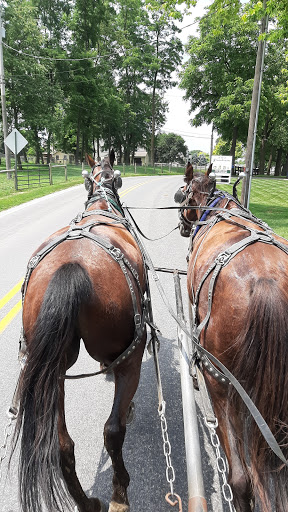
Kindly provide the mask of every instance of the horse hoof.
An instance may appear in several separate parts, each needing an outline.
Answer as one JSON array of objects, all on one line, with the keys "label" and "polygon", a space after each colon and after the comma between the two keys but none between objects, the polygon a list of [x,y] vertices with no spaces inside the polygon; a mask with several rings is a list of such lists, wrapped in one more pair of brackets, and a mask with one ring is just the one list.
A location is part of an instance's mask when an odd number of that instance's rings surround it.
[{"label": "horse hoof", "polygon": [[121,504],[117,503],[113,501],[110,504],[108,512],[129,512],[130,509],[129,505]]},{"label": "horse hoof", "polygon": [[134,419],[135,415],[135,406],[134,402],[131,402],[128,409],[126,416],[126,425],[130,425]]}]

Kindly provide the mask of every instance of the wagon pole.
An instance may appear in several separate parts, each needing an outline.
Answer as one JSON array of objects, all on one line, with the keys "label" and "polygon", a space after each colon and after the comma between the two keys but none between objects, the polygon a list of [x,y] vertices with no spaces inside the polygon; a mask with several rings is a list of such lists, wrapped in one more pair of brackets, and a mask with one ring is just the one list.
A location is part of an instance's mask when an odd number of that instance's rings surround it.
[{"label": "wagon pole", "polygon": [[[188,338],[185,332],[178,326],[178,340],[180,367],[184,427],[188,488],[188,512],[207,512],[207,503],[205,497],[202,468],[199,436],[194,388],[189,366],[190,354]],[[178,319],[185,323],[184,316],[181,290],[179,273],[176,269],[173,274],[175,289],[177,314]]]}]

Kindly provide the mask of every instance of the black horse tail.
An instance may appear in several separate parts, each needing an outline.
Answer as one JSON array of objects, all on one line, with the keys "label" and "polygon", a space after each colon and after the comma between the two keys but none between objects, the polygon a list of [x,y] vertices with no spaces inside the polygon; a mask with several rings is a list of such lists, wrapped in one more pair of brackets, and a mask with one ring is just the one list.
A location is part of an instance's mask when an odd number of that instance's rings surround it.
[{"label": "black horse tail", "polygon": [[[281,286],[275,279],[263,278],[257,281],[252,292],[246,320],[246,325],[237,341],[234,374],[241,383],[266,421],[282,450],[284,456],[288,460],[288,289],[287,284]],[[288,469],[269,447],[253,419],[248,413],[241,399],[235,391],[231,390],[231,407],[236,408],[243,419],[244,437],[246,447],[242,446],[242,460],[248,460],[247,471],[250,477],[257,504],[263,512],[270,512],[274,510],[278,512],[288,512]]]},{"label": "black horse tail", "polygon": [[59,382],[66,369],[65,351],[77,334],[78,317],[79,311],[91,299],[93,292],[91,281],[86,270],[77,263],[69,263],[63,265],[56,271],[47,288],[28,348],[28,356],[21,380],[20,389],[20,404],[15,433],[14,444],[14,451],[22,429],[20,452],[19,474],[21,506],[24,512],[38,512],[42,510],[41,504],[44,502],[48,510],[63,510],[63,503],[69,505],[69,498],[62,480],[62,474],[60,463],[58,428]]}]

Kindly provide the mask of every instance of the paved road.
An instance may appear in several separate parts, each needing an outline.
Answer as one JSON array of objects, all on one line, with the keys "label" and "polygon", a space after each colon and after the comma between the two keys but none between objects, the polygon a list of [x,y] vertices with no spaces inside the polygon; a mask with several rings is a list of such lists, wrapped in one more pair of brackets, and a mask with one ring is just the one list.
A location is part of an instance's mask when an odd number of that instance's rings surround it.
[{"label": "paved road", "polygon": [[[19,369],[17,361],[18,343],[22,315],[19,310],[20,290],[15,295],[11,290],[23,280],[29,257],[46,236],[69,223],[74,216],[83,209],[86,193],[83,186],[78,186],[0,213],[1,244],[0,257],[1,273],[0,310],[0,446],[5,438],[3,432],[7,421],[5,413],[10,403]],[[166,464],[163,453],[161,431],[157,408],[157,390],[153,359],[146,351],[144,356],[140,383],[135,397],[136,411],[135,421],[128,428],[124,448],[125,462],[131,477],[129,493],[132,512],[167,512],[172,509],[165,501],[165,494],[170,490],[165,476]],[[102,375],[96,378],[66,382],[66,411],[68,430],[75,443],[77,470],[80,480],[87,494],[99,497],[108,503],[111,495],[111,464],[103,445],[103,427],[111,409],[114,385]],[[185,453],[176,325],[164,305],[153,281],[151,285],[154,317],[161,333],[160,363],[164,396],[167,406],[168,433],[172,448],[172,461],[176,475],[174,489],[183,499],[183,511],[187,510],[187,493]],[[182,183],[181,177],[171,176],[124,178],[120,196],[128,206],[148,207],[153,208],[173,205],[174,192]],[[180,237],[177,230],[158,241],[144,243],[156,267],[185,269],[188,240]],[[178,224],[177,210],[144,210],[132,211],[145,235],[152,238],[162,237]],[[202,437],[205,483],[209,511],[222,512],[223,508],[219,500],[219,485],[217,473],[213,470],[206,430],[200,427]],[[12,463],[10,473],[0,484],[0,512],[20,512],[17,496],[17,456]],[[82,350],[79,358],[73,369],[73,374],[96,370],[99,366]],[[174,285],[172,274],[160,274],[160,279],[170,303],[175,307]],[[187,304],[185,277],[182,277],[183,301]],[[7,457],[2,464],[5,478],[7,470]]]}]

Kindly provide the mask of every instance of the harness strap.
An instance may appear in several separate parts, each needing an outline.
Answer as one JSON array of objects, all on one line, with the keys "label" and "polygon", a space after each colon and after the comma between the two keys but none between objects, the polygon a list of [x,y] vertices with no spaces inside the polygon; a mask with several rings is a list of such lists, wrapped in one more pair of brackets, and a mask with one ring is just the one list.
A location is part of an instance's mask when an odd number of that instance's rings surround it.
[{"label": "harness strap", "polygon": [[287,467],[288,463],[269,427],[261,414],[249,396],[239,382],[233,375],[216,357],[199,344],[199,339],[193,334],[192,337],[183,321],[179,319],[170,304],[165,294],[162,286],[151,259],[138,235],[134,229],[134,234],[137,241],[144,253],[146,263],[158,288],[161,297],[169,312],[176,322],[192,342],[194,346],[201,355],[200,358],[206,357],[214,363],[220,369],[227,379],[234,387],[241,397],[246,406],[253,417],[267,443],[272,450]]},{"label": "harness strap", "polygon": [[107,210],[94,209],[94,210],[85,211],[83,212],[79,212],[75,218],[70,222],[70,225],[74,224],[79,222],[85,218],[90,216],[99,215],[115,220],[115,223],[119,223],[125,225],[125,227],[129,227],[126,219],[122,217],[120,217],[113,212],[111,212]]},{"label": "harness strap", "polygon": [[[152,239],[146,236],[145,235],[142,231],[129,210],[127,206],[124,206],[125,210],[127,210],[136,228],[143,238],[150,241],[156,241],[164,238],[169,235],[174,231],[180,227],[178,225],[166,234],[158,238]],[[126,219],[126,221],[130,226],[130,224]]]},{"label": "harness strap", "polygon": [[[102,223],[100,222],[91,221],[80,227],[72,224],[66,232],[54,238],[34,256],[29,261],[22,291],[22,302],[24,302],[25,295],[30,277],[33,270],[44,257],[63,241],[85,237],[92,240],[118,263],[124,275],[128,285],[131,296],[134,313],[134,319],[136,335],[132,342],[126,350],[107,367],[99,371],[88,374],[72,375],[63,376],[63,379],[78,379],[92,376],[107,372],[119,364],[136,349],[136,346],[140,343],[146,319],[145,310],[146,305],[140,283],[138,274],[131,264],[121,251],[120,249],[114,246],[109,242],[93,233],[89,229]],[[143,314],[139,311],[136,297],[134,289],[126,267],[129,269],[135,280],[141,297],[141,303],[144,308]],[[79,215],[71,222],[76,222],[81,220]],[[109,218],[114,218],[113,214],[109,214]],[[25,341],[25,337],[23,333],[23,341]],[[128,221],[125,220],[124,224]]]}]

